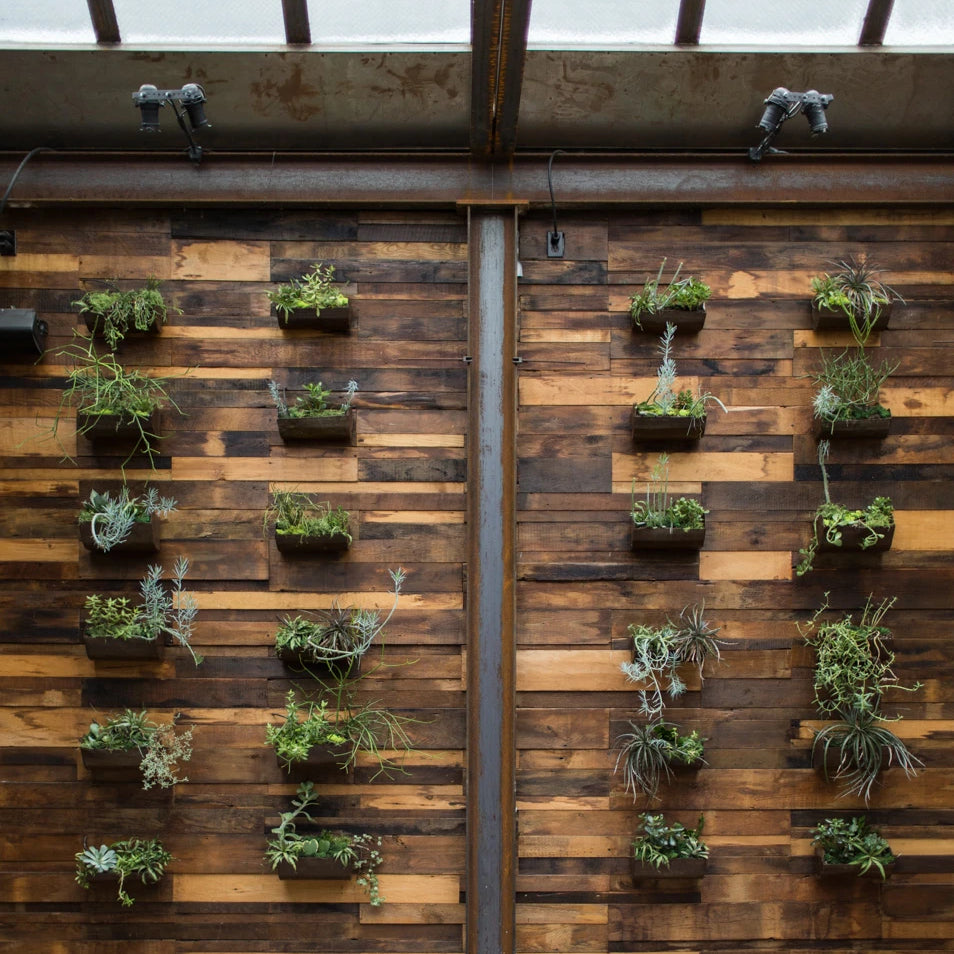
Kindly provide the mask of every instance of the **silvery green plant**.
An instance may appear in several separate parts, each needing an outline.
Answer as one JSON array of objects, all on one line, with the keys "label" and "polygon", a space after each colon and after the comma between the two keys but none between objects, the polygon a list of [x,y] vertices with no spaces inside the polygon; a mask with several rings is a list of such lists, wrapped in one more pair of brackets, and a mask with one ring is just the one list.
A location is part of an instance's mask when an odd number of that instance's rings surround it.
[{"label": "silvery green plant", "polygon": [[295,419],[324,416],[343,415],[350,409],[359,385],[352,378],[347,384],[344,394],[344,400],[339,406],[329,406],[326,401],[332,392],[324,388],[321,382],[304,384],[305,394],[299,396],[290,406],[287,402],[285,387],[271,379],[267,385],[271,397],[278,411],[279,417]]},{"label": "silvery green plant", "polygon": [[131,497],[127,486],[123,486],[115,498],[109,491],[99,492],[94,490],[83,504],[79,516],[81,523],[88,519],[94,544],[103,552],[107,552],[127,539],[136,522],[148,522],[153,515],[163,517],[175,511],[177,503],[172,497],[160,497],[155,488],[149,487],[142,496]]}]

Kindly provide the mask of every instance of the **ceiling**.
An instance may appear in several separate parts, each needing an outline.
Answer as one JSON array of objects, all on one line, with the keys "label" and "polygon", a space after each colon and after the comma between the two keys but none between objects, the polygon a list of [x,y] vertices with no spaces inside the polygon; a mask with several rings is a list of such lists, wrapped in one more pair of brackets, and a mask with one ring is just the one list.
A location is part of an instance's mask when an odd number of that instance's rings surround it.
[{"label": "ceiling", "polygon": [[[952,46],[883,44],[892,22],[893,0],[850,0],[859,11],[858,42],[830,46],[823,28],[815,48],[706,43],[706,0],[668,0],[676,26],[672,43],[638,46],[630,43],[586,49],[585,27],[570,19],[578,39],[534,45],[530,0],[474,0],[469,43],[388,47],[379,43],[337,48],[300,42],[245,46],[124,43],[121,14],[131,0],[43,0],[53,10],[57,2],[83,4],[94,42],[40,42],[12,36],[16,13],[0,13],[0,148],[11,154],[43,146],[66,150],[184,151],[185,140],[170,109],[162,110],[162,132],[142,133],[131,95],[143,82],[172,90],[193,82],[205,88],[210,126],[194,133],[208,155],[218,152],[447,152],[484,160],[557,149],[616,152],[745,152],[762,138],[756,127],[766,97],[776,86],[833,94],[827,135],[812,140],[806,120],[796,116],[782,128],[774,145],[791,152],[954,152]],[[309,40],[315,26],[312,0],[283,0],[285,40]],[[762,5],[789,12],[815,0]],[[569,0],[533,0],[542,11]],[[708,0],[710,12],[730,0]],[[6,0],[31,6],[40,0]]]}]

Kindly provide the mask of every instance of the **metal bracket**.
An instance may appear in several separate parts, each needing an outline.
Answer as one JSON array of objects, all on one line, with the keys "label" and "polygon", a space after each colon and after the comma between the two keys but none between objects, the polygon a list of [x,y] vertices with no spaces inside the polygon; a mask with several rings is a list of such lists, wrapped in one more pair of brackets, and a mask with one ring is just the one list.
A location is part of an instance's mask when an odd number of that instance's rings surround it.
[{"label": "metal bracket", "polygon": [[461,358],[462,362],[469,365],[473,362],[473,357],[470,355],[466,355]]},{"label": "metal bracket", "polygon": [[514,356],[512,359],[513,365],[518,366],[524,363],[524,359],[518,356]]},{"label": "metal bracket", "polygon": [[557,232],[551,231],[547,231],[547,256],[550,258],[563,258],[565,254],[565,234],[562,230]]}]

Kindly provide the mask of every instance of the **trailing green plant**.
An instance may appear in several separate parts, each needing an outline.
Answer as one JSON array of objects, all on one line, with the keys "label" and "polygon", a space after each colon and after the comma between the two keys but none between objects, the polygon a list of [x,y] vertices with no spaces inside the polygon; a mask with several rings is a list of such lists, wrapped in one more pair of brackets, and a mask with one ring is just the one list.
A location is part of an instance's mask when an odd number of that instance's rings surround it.
[{"label": "trailing green plant", "polygon": [[672,355],[672,345],[676,330],[675,324],[667,322],[665,330],[660,337],[659,353],[661,357],[661,362],[657,370],[657,383],[652,393],[645,401],[637,403],[635,407],[638,414],[653,416],[673,416],[699,419],[706,415],[708,403],[717,403],[725,412],[726,406],[711,393],[702,391],[694,392],[690,389],[676,391],[676,381],[677,377],[675,361]]},{"label": "trailing green plant", "polygon": [[698,501],[684,497],[673,500],[668,490],[669,474],[669,456],[665,453],[660,455],[650,475],[650,482],[643,500],[636,501],[634,478],[631,499],[631,515],[634,525],[638,527],[663,528],[673,531],[678,530],[686,531],[703,529],[705,514],[709,513]]},{"label": "trailing green plant", "polygon": [[689,311],[697,309],[711,297],[711,290],[708,285],[692,277],[678,279],[683,263],[679,264],[664,291],[660,288],[667,259],[663,258],[656,277],[647,280],[643,287],[642,291],[632,296],[630,312],[636,327],[642,330],[640,319],[643,314],[654,315],[667,308],[671,308]]},{"label": "trailing green plant", "polygon": [[166,389],[167,379],[149,376],[138,370],[128,370],[118,362],[114,354],[98,355],[92,339],[81,338],[60,350],[57,355],[71,360],[73,368],[67,373],[66,384],[50,431],[57,440],[59,422],[65,407],[71,406],[86,419],[78,418],[77,433],[84,434],[90,431],[99,420],[132,425],[136,432],[132,448],[123,464],[139,452],[145,454],[153,466],[158,452],[157,443],[161,438],[151,430],[150,418],[153,413],[169,405],[181,414],[181,410]]},{"label": "trailing green plant", "polygon": [[819,528],[828,544],[838,547],[842,545],[843,530],[850,529],[864,530],[865,534],[860,543],[861,549],[867,549],[877,544],[894,524],[894,508],[890,497],[876,496],[868,506],[862,509],[853,509],[831,501],[826,461],[830,447],[828,440],[821,440],[818,446],[818,460],[822,475],[825,501],[816,510],[812,525],[812,537],[807,548],[799,549],[801,560],[795,569],[796,575],[801,576],[813,569],[814,558],[820,545]]},{"label": "trailing green plant", "polygon": [[812,375],[818,388],[813,399],[814,416],[828,423],[844,420],[861,420],[876,417],[890,417],[890,410],[880,403],[880,390],[883,384],[898,367],[898,362],[892,363],[885,360],[877,367],[869,361],[863,348],[847,349],[836,356],[821,352],[822,367]]},{"label": "trailing green plant", "polygon": [[857,867],[859,877],[873,868],[880,873],[882,880],[887,877],[886,867],[896,860],[888,842],[877,830],[871,829],[863,815],[848,819],[839,817],[825,818],[812,831],[812,844],[822,849],[824,863],[831,865],[852,865]]},{"label": "trailing green plant", "polygon": [[704,762],[704,739],[694,730],[688,735],[681,735],[679,727],[660,719],[644,724],[629,722],[630,731],[622,734],[616,740],[619,751],[613,772],[619,772],[622,767],[625,792],[631,792],[635,801],[639,792],[654,800],[663,781],[667,782],[673,777],[672,765],[685,766]]},{"label": "trailing green plant", "polygon": [[183,589],[183,581],[190,565],[185,557],[178,557],[175,562],[169,588],[162,583],[162,565],[150,565],[140,584],[141,602],[133,605],[126,597],[106,598],[99,595],[87,595],[85,603],[86,620],[85,627],[87,636],[94,638],[137,639],[154,640],[166,634],[171,636],[181,645],[188,649],[197,666],[202,662],[202,657],[195,652],[190,643],[198,607],[194,596]]},{"label": "trailing green plant", "polygon": [[630,681],[648,684],[638,692],[640,713],[652,718],[658,718],[664,707],[664,693],[675,699],[686,691],[686,685],[679,673],[679,668],[685,664],[695,665],[701,680],[704,664],[709,659],[721,660],[720,643],[716,638],[719,629],[712,629],[703,617],[704,604],[684,608],[680,618],[684,621],[682,626],[668,619],[662,627],[655,628],[641,624],[630,624],[628,631],[633,643],[633,660],[621,663],[621,669]]},{"label": "trailing green plant", "polygon": [[142,495],[131,496],[128,487],[124,485],[115,497],[108,491],[100,492],[93,490],[87,500],[83,502],[78,517],[78,523],[89,523],[93,542],[102,552],[107,552],[127,539],[136,523],[149,523],[153,516],[164,517],[175,511],[177,503],[172,497],[160,497],[155,488],[147,488]]},{"label": "trailing green plant", "polygon": [[[90,314],[92,321],[93,329],[102,333],[110,349],[114,351],[130,330],[146,331],[155,326],[164,324],[168,316],[168,308],[160,291],[160,282],[154,278],[149,278],[146,287],[122,291],[111,281],[105,283],[107,287],[101,290],[90,291],[71,304],[79,308],[80,314]],[[181,310],[173,308],[176,313],[181,314]]]},{"label": "trailing green plant", "polygon": [[886,724],[900,720],[900,714],[890,718],[882,713],[882,700],[888,690],[915,692],[922,684],[902,685],[894,671],[895,653],[889,648],[890,630],[881,625],[884,616],[896,601],[894,597],[875,604],[870,595],[857,622],[850,613],[837,620],[819,623],[819,616],[829,608],[827,593],[824,603],[802,630],[806,643],[815,650],[816,658],[813,683],[815,708],[823,718],[834,720],[815,733],[812,752],[822,758],[827,779],[830,752],[837,756],[837,765],[832,777],[843,785],[841,795],[858,795],[868,802],[873,787],[882,769],[896,763],[912,778],[922,763]]},{"label": "trailing green plant", "polygon": [[268,381],[268,389],[280,417],[293,419],[340,416],[344,415],[350,408],[358,388],[357,382],[352,379],[347,384],[344,401],[340,405],[329,406],[327,402],[332,392],[324,388],[321,382],[304,384],[305,393],[298,396],[292,405],[287,404],[285,389],[274,380]]},{"label": "trailing green plant", "polygon": [[335,600],[329,610],[313,610],[308,619],[300,615],[283,617],[275,637],[276,653],[287,652],[298,655],[306,669],[309,665],[329,667],[334,674],[346,676],[370,648],[372,643],[383,631],[396,609],[406,574],[403,568],[389,571],[393,586],[393,603],[383,620],[379,611],[370,609],[341,608]]},{"label": "trailing green plant", "polygon": [[274,521],[275,532],[282,535],[291,534],[307,537],[333,536],[340,533],[348,538],[349,545],[352,540],[349,524],[350,516],[348,512],[339,506],[334,508],[327,502],[317,502],[310,494],[286,490],[277,490],[272,492],[272,502],[263,515],[263,529],[267,529],[270,522]]},{"label": "trailing green plant", "polygon": [[708,847],[701,839],[704,823],[704,816],[700,814],[697,825],[690,829],[677,822],[671,825],[667,824],[662,814],[654,815],[647,813],[641,813],[639,819],[643,833],[632,842],[635,859],[656,868],[668,867],[673,859],[708,858]]},{"label": "trailing green plant", "polygon": [[188,779],[177,777],[178,762],[190,761],[192,753],[192,728],[176,730],[177,712],[170,723],[155,723],[150,719],[146,710],[138,711],[126,708],[125,712],[109,717],[105,723],[92,722],[79,743],[82,749],[121,752],[136,750],[142,757],[140,764],[143,780],[143,788],[147,790],[155,786],[168,788]]},{"label": "trailing green plant", "polygon": [[136,878],[144,885],[156,883],[162,878],[169,863],[175,859],[166,851],[159,840],[128,839],[116,842],[108,846],[104,844],[99,847],[84,847],[83,851],[76,853],[76,882],[81,886],[88,889],[93,878],[97,875],[115,872],[118,879],[118,899],[125,906],[132,906],[135,900],[126,890],[126,880]]},{"label": "trailing green plant", "polygon": [[817,309],[845,313],[854,336],[859,345],[865,344],[884,308],[893,301],[904,301],[894,289],[880,281],[877,276],[883,271],[866,257],[856,260],[850,257],[844,260],[833,263],[838,270],[812,279],[813,303]]},{"label": "trailing green plant", "polygon": [[349,300],[334,283],[334,269],[332,265],[324,266],[320,263],[316,263],[311,271],[298,278],[291,279],[288,283],[279,285],[277,289],[267,293],[269,299],[287,323],[288,317],[292,311],[303,309],[314,309],[316,315],[320,315],[322,309],[338,308],[348,306]]},{"label": "trailing green plant", "polygon": [[398,763],[385,752],[400,750],[403,756],[414,749],[405,727],[417,720],[402,716],[382,707],[377,700],[358,704],[349,686],[341,679],[332,689],[334,706],[329,710],[329,698],[297,702],[295,690],[290,690],[286,698],[286,714],[284,723],[266,726],[266,744],[273,747],[280,762],[289,772],[296,763],[305,761],[313,747],[327,748],[337,754],[339,768],[347,772],[355,765],[360,754],[370,755],[378,764],[373,779],[382,773],[389,776],[396,771],[403,771]]},{"label": "trailing green plant", "polygon": [[377,869],[383,860],[380,851],[381,839],[366,833],[355,834],[324,829],[298,832],[297,825],[314,821],[309,811],[319,800],[311,781],[300,784],[292,801],[293,810],[279,814],[279,825],[270,830],[272,837],[267,840],[265,860],[274,871],[283,861],[295,869],[301,858],[330,858],[358,873],[357,882],[366,890],[371,906],[378,906],[386,899],[380,896]]}]

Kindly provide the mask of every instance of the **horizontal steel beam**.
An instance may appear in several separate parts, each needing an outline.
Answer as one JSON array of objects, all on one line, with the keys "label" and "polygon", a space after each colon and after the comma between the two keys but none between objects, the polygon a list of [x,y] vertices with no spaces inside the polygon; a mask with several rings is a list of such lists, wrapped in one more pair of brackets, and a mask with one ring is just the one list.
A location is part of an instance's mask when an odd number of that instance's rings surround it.
[{"label": "horizontal steel beam", "polygon": [[[26,165],[9,195],[8,208],[24,205],[226,205],[454,207],[461,203],[505,201],[549,206],[545,155],[520,157],[507,164],[477,164],[462,156],[321,156],[257,154],[208,154],[198,167],[181,155],[42,152]],[[954,201],[954,164],[946,157],[891,156],[887,157],[772,155],[756,165],[744,156],[612,156],[565,154],[553,183],[559,209],[643,205],[669,206],[818,204],[949,205]],[[23,156],[0,154],[0,192],[6,188]]]}]

